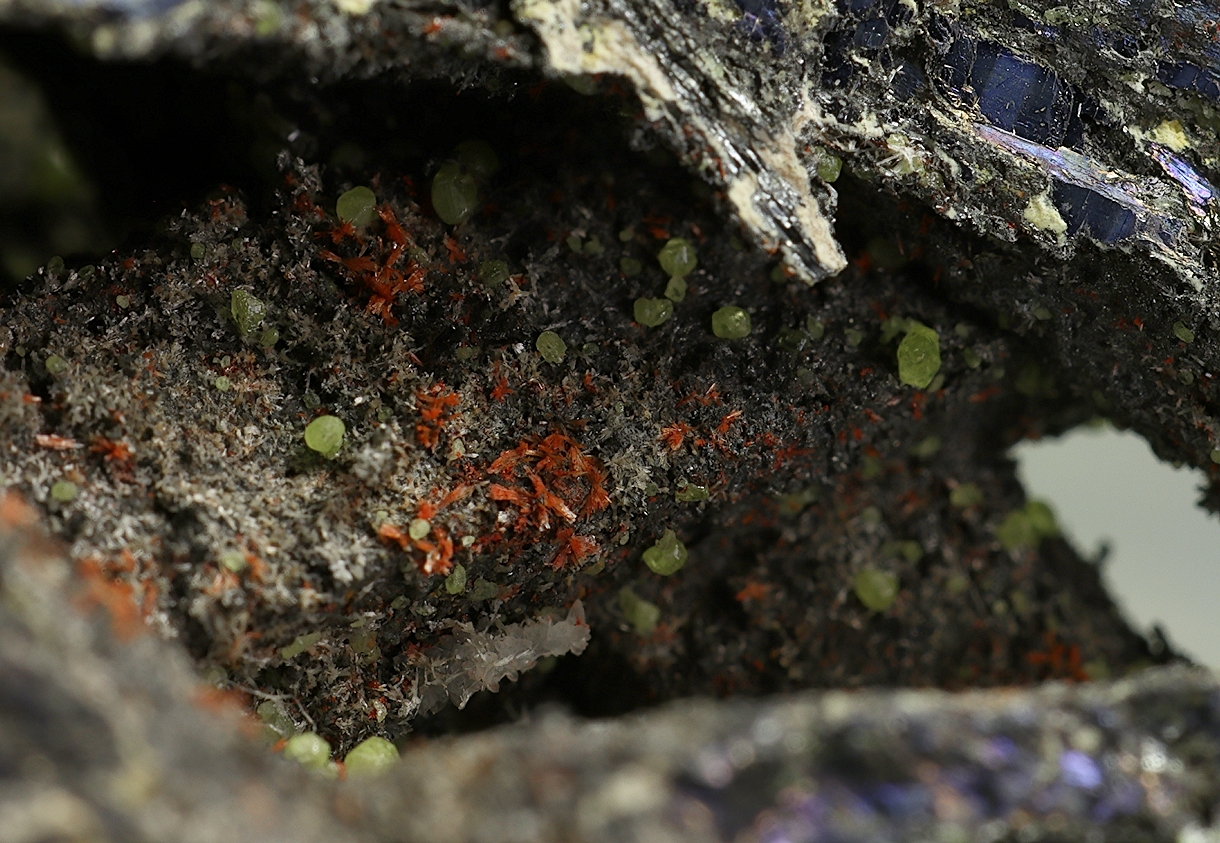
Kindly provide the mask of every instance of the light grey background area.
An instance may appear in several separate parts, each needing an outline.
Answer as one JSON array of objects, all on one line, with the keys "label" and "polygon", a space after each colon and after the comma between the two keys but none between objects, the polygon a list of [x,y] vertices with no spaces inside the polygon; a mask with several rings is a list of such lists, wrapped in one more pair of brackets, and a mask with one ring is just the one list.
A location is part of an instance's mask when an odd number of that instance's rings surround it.
[{"label": "light grey background area", "polygon": [[1111,553],[1102,567],[1107,584],[1138,630],[1147,631],[1153,622],[1161,624],[1171,642],[1203,665],[1220,669],[1220,518],[1206,513],[1196,505],[1203,480],[1202,472],[1161,463],[1141,437],[1106,426],[1078,428],[1061,438],[1019,443],[1010,454],[1019,461],[1019,472],[1029,494],[1051,503],[1063,528],[1083,555],[1093,556],[1103,540],[1111,544]]}]

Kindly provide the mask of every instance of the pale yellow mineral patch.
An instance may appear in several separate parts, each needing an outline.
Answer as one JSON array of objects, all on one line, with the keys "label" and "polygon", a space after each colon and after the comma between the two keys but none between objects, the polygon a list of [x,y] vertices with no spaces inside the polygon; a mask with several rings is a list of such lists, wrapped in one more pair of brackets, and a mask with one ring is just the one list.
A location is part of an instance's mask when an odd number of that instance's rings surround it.
[{"label": "pale yellow mineral patch", "polygon": [[1066,232],[1067,224],[1051,200],[1048,193],[1042,193],[1032,198],[1024,210],[1023,218],[1034,227],[1038,229],[1051,232],[1057,235],[1062,235]]},{"label": "pale yellow mineral patch", "polygon": [[1176,152],[1180,152],[1189,147],[1190,144],[1181,122],[1176,120],[1163,121],[1150,131],[1149,137],[1158,143]]},{"label": "pale yellow mineral patch", "polygon": [[335,7],[341,12],[352,15],[363,15],[367,13],[378,0],[332,0]]}]

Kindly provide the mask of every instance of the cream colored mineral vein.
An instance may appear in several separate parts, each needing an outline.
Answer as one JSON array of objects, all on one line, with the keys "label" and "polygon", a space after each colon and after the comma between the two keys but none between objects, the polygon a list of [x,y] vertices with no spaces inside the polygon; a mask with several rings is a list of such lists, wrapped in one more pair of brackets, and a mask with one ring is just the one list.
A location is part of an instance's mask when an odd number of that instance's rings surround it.
[{"label": "cream colored mineral vein", "polygon": [[[673,104],[716,150],[722,164],[730,166],[739,156],[727,149],[722,135],[698,116],[698,110],[683,101],[659,59],[643,47],[623,22],[601,17],[592,17],[580,25],[580,0],[517,0],[513,8],[519,20],[532,25],[545,45],[551,66],[560,73],[577,74],[610,73],[627,77],[634,84],[650,121],[665,118],[665,104]],[[771,175],[792,191],[787,203],[760,183],[758,175],[741,166],[728,174],[727,195],[739,218],[766,245],[779,245],[794,268],[800,271],[802,264],[787,234],[779,229],[764,209],[769,199],[789,208],[796,226],[812,249],[822,271],[832,275],[846,267],[846,260],[811,189],[808,174],[797,155],[797,139],[793,131],[784,131],[777,137],[769,133],[755,150]],[[721,79],[713,79],[727,99],[740,103],[744,96]],[[816,280],[811,271],[805,281]]]}]

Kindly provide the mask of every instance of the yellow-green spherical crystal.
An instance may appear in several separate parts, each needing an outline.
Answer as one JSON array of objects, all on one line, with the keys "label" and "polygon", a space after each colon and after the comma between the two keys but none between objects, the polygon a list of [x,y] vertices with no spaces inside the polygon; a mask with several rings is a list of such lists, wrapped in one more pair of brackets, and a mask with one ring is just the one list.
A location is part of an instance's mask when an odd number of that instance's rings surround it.
[{"label": "yellow-green spherical crystal", "polygon": [[724,339],[737,339],[742,338],[750,334],[752,328],[750,315],[742,308],[735,306],[726,306],[715,311],[712,317],[712,329],[715,336]]},{"label": "yellow-green spherical crystal", "polygon": [[477,208],[478,198],[477,184],[474,176],[467,172],[460,163],[452,162],[442,166],[433,178],[431,196],[434,210],[443,222],[452,225],[461,224],[470,218]]},{"label": "yellow-green spherical crystal", "polygon": [[338,199],[336,205],[336,212],[339,219],[357,228],[364,227],[372,223],[376,216],[376,197],[370,188],[363,186],[357,186],[343,193]]},{"label": "yellow-green spherical crystal", "polygon": [[671,277],[676,277],[680,278],[690,273],[697,266],[697,259],[693,246],[686,240],[682,238],[671,238],[665,245],[658,254],[658,260],[664,272]]},{"label": "yellow-green spherical crystal", "polygon": [[330,759],[330,745],[323,737],[311,732],[294,735],[286,743],[283,749],[284,757],[293,760],[310,769],[320,770],[325,768]]},{"label": "yellow-green spherical crystal", "polygon": [[231,301],[230,305],[231,315],[239,330],[243,335],[250,334],[261,325],[267,314],[267,306],[264,302],[245,290],[237,289],[231,295]]},{"label": "yellow-green spherical crystal", "polygon": [[52,485],[50,489],[50,495],[53,500],[62,503],[67,503],[74,499],[78,491],[77,483],[67,480],[59,480]]},{"label": "yellow-green spherical crystal", "polygon": [[63,357],[53,354],[46,358],[44,365],[48,374],[53,376],[57,376],[65,372],[68,368],[68,363]]},{"label": "yellow-green spherical crystal", "polygon": [[384,771],[399,759],[399,752],[395,745],[384,738],[375,736],[364,740],[350,750],[344,760],[345,768],[347,776],[353,778],[376,775]]},{"label": "yellow-green spherical crystal", "polygon": [[898,579],[894,574],[874,568],[865,568],[856,574],[853,585],[856,596],[867,608],[873,611],[883,611],[891,606],[896,598],[898,591]]},{"label": "yellow-green spherical crystal", "polygon": [[912,326],[898,347],[897,356],[900,380],[905,384],[921,389],[927,387],[932,381],[941,365],[939,342],[939,336],[936,331],[918,322],[913,322]]},{"label": "yellow-green spherical crystal", "polygon": [[555,332],[545,331],[538,336],[535,344],[539,353],[546,362],[554,364],[561,363],[565,357],[567,345]]},{"label": "yellow-green spherical crystal", "polygon": [[500,165],[498,156],[490,144],[482,140],[469,140],[458,144],[455,150],[456,157],[466,171],[479,180],[484,180],[498,170]]},{"label": "yellow-green spherical crystal", "polygon": [[651,547],[645,550],[642,557],[644,562],[649,569],[658,575],[667,576],[674,574],[684,566],[688,557],[688,552],[685,546],[677,537],[673,530],[667,530],[659,540]]},{"label": "yellow-green spherical crystal", "polygon": [[656,327],[667,321],[673,315],[673,302],[668,299],[660,298],[639,298],[634,302],[633,313],[636,322],[647,327]]},{"label": "yellow-green spherical crystal", "polygon": [[305,442],[308,448],[328,458],[335,456],[341,448],[346,430],[345,424],[339,418],[329,415],[324,415],[315,419],[308,424],[304,433]]},{"label": "yellow-green spherical crystal", "polygon": [[478,270],[479,281],[489,288],[497,288],[511,277],[510,269],[506,261],[497,259],[482,261]]}]

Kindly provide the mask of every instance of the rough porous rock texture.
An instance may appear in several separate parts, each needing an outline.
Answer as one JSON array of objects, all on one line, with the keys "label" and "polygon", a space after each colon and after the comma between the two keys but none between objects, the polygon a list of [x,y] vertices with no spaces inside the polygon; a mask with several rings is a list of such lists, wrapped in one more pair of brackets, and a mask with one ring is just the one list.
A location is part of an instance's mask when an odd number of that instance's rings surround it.
[{"label": "rough porous rock texture", "polygon": [[[120,686],[134,658],[133,693],[154,693],[158,665],[174,678],[125,728],[170,760],[124,773],[134,790],[95,790],[95,776],[38,772],[40,731],[3,775],[25,839],[93,834],[114,839],[225,839],[234,816],[255,814],[287,836],[324,815],[369,839],[1173,839],[1211,839],[1216,692],[1209,678],[1180,669],[1083,690],[808,698],[797,703],[726,702],[778,692],[904,685],[945,689],[1111,680],[1175,658],[1171,646],[1133,632],[1041,502],[1026,500],[1005,449],[1101,417],[1143,433],[1161,456],[1207,469],[1216,507],[1219,322],[1214,251],[1217,75],[1200,9],[1120,4],[1089,14],[1008,4],[517,2],[510,7],[377,2],[0,3],[0,43],[11,64],[0,106],[30,115],[9,158],[12,172],[43,173],[37,144],[54,142],[56,183],[32,177],[2,212],[24,228],[0,239],[8,285],[0,305],[0,489],[5,489],[5,642],[39,641],[29,687],[54,688],[56,659]],[[172,761],[208,733],[197,706],[242,705],[278,750],[294,734],[320,734],[339,758],[368,736],[435,738],[380,784],[294,791],[275,761],[232,731],[186,775]],[[495,725],[556,702],[581,715],[616,715],[693,696],[709,698],[614,726],[584,727],[560,715],[451,742],[436,736]],[[66,741],[91,767],[114,768],[104,735],[122,688],[79,702],[99,728]],[[72,647],[38,626],[31,599],[65,611]],[[61,800],[74,825],[43,827],[38,799]],[[77,251],[28,273],[28,255],[65,241]],[[198,794],[217,818],[195,821],[175,791]],[[94,226],[89,237],[64,238],[61,220]],[[109,237],[125,244],[105,256],[89,253]],[[0,715],[23,723],[18,700]]]}]

